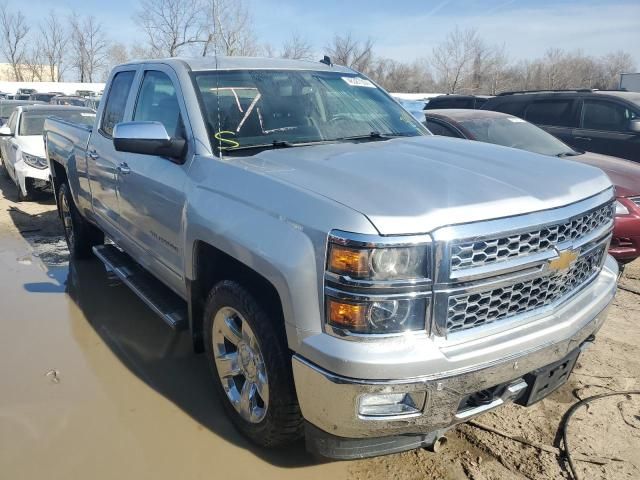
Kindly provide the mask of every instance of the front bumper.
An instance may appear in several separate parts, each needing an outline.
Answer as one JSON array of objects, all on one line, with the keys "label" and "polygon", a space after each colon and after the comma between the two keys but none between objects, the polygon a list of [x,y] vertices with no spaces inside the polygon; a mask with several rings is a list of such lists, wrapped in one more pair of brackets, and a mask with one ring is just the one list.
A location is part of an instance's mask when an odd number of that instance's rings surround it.
[{"label": "front bumper", "polygon": [[35,188],[39,190],[48,190],[51,184],[50,179],[50,168],[38,169],[27,164],[22,159],[15,164],[15,170],[17,182],[25,195],[28,194],[29,188]]},{"label": "front bumper", "polygon": [[[369,345],[370,358],[343,358],[343,368],[348,368],[349,363],[359,364],[368,363],[372,374],[368,379],[333,372],[298,354],[293,357],[293,371],[298,398],[304,418],[316,428],[336,438],[351,439],[373,439],[400,435],[409,436],[420,434],[428,441],[426,434],[443,431],[458,423],[510,401],[517,395],[506,393],[499,399],[473,411],[462,411],[460,407],[462,399],[476,392],[510,382],[515,386],[525,374],[563,359],[597,332],[605,320],[608,308],[615,294],[617,270],[615,262],[609,257],[600,275],[585,289],[547,318],[536,320],[533,329],[516,329],[516,334],[502,332],[488,339],[475,340],[456,345],[445,345],[432,341],[429,347],[433,350],[430,355],[434,362],[423,364],[423,374],[416,376],[400,376],[371,380],[378,371],[373,363],[382,350],[374,345]],[[374,393],[410,393],[425,400],[418,413],[381,417],[363,416],[359,414],[359,402],[362,395]],[[378,358],[381,369],[388,372],[398,370],[389,366],[387,358]],[[438,371],[433,371],[433,363],[437,365]],[[413,445],[421,442],[414,438]]]}]

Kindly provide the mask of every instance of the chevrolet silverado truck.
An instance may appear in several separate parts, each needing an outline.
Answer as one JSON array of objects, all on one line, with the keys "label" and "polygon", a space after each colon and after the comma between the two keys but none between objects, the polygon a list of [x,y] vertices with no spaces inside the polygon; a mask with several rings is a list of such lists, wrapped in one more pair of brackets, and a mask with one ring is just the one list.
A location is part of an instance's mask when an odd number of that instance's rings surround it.
[{"label": "chevrolet silverado truck", "polygon": [[541,399],[566,382],[581,351],[593,341],[616,291],[617,264],[607,253],[613,227],[614,191],[606,175],[596,168],[500,146],[434,136],[371,80],[350,69],[324,62],[220,57],[145,61],[119,65],[111,73],[93,128],[50,117],[46,122],[44,137],[60,214],[71,256],[80,259],[94,254],[168,324],[191,335],[195,350],[206,354],[221,401],[234,425],[256,444],[275,448],[305,437],[308,449],[326,457],[349,459],[439,445],[444,433],[456,424],[512,401],[527,406]]}]

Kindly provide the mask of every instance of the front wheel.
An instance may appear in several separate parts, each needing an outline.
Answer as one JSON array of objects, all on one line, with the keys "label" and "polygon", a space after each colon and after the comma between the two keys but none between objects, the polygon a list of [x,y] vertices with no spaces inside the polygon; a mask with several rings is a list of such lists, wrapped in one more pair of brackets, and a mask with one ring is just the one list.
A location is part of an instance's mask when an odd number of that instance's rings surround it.
[{"label": "front wheel", "polygon": [[263,447],[274,447],[288,444],[302,437],[302,419],[294,387],[290,355],[285,342],[283,328],[278,328],[276,323],[282,319],[270,318],[255,298],[238,283],[231,281],[222,281],[213,288],[206,302],[204,322],[205,346],[208,359],[220,397],[231,420],[238,429],[253,442]]},{"label": "front wheel", "polygon": [[71,257],[75,259],[82,259],[89,258],[92,254],[92,247],[104,243],[104,236],[103,232],[83,218],[78,211],[73,201],[68,185],[64,183],[60,185],[58,192],[58,206],[63,225],[65,237]]}]

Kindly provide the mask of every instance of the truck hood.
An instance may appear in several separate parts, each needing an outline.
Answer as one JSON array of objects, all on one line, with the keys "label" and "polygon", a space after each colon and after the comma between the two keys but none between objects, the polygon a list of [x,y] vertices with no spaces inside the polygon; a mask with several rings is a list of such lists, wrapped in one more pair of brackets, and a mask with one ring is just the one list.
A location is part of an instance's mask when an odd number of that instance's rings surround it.
[{"label": "truck hood", "polygon": [[602,171],[592,167],[510,148],[477,142],[433,136],[421,136],[363,143],[346,143],[268,150],[241,160],[242,166],[334,200],[364,214],[382,235],[425,233],[446,225],[478,221],[516,215],[563,206],[591,196],[611,187],[611,182]]}]

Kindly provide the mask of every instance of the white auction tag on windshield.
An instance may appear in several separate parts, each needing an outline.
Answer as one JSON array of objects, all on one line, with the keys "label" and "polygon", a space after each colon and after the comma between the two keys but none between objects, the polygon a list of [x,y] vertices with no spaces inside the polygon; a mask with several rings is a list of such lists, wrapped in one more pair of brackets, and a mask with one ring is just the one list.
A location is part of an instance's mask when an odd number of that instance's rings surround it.
[{"label": "white auction tag on windshield", "polygon": [[358,77],[341,77],[343,81],[344,81],[351,86],[375,88],[375,85],[370,81],[369,80]]},{"label": "white auction tag on windshield", "polygon": [[526,122],[522,119],[515,117],[511,118],[510,116],[508,119],[508,120],[515,123],[524,123]]}]

